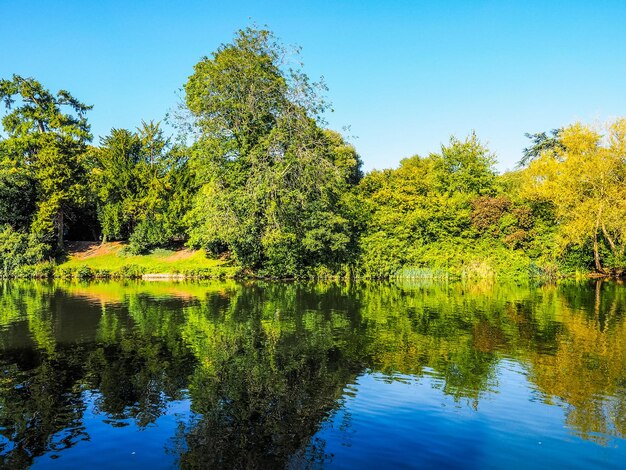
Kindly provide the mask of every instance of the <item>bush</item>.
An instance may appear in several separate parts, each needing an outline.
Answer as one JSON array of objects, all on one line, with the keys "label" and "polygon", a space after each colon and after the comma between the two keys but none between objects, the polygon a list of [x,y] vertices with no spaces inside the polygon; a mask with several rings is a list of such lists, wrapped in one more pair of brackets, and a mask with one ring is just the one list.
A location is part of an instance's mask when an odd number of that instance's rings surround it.
[{"label": "bush", "polygon": [[65,279],[69,279],[73,277],[73,269],[70,267],[58,267],[55,271],[54,275],[56,276],[54,277]]},{"label": "bush", "polygon": [[37,238],[15,230],[11,226],[7,225],[0,229],[0,277],[49,277],[49,271],[53,265],[49,263],[44,263],[39,267],[31,266],[41,262],[48,250],[48,246],[40,242]]},{"label": "bush", "polygon": [[111,271],[107,269],[94,269],[93,272],[93,277],[97,279],[107,279],[111,278]]},{"label": "bush", "polygon": [[140,222],[136,227],[129,239],[129,251],[134,254],[141,254],[146,253],[150,250],[159,247],[165,246],[171,240],[166,229],[163,224],[151,218],[147,218]]},{"label": "bush", "polygon": [[128,264],[130,265],[125,265],[120,269],[118,273],[120,277],[124,278],[133,279],[141,278],[146,271],[144,267],[134,264]]},{"label": "bush", "polygon": [[17,269],[22,266],[28,264],[25,255],[27,249],[28,241],[27,235],[14,231],[8,224],[0,233],[0,265],[1,271],[0,276],[5,277],[12,276]]},{"label": "bush", "polygon": [[77,268],[75,273],[75,277],[81,280],[91,279],[95,276],[92,270],[89,266],[82,265]]},{"label": "bush", "polygon": [[54,275],[56,265],[52,262],[43,262],[37,264],[33,266],[33,277],[39,279],[48,279],[53,277]]}]

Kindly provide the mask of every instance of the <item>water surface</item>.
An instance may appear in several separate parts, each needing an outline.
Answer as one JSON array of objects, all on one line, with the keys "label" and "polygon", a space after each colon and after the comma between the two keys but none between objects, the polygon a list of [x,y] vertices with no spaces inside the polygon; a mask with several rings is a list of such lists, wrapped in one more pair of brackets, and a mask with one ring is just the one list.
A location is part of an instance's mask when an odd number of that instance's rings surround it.
[{"label": "water surface", "polygon": [[342,285],[129,282],[125,283],[11,283],[0,286],[0,455],[2,468],[210,468],[384,468],[623,468],[626,457],[626,286],[605,282],[534,287],[504,285],[407,283]]}]

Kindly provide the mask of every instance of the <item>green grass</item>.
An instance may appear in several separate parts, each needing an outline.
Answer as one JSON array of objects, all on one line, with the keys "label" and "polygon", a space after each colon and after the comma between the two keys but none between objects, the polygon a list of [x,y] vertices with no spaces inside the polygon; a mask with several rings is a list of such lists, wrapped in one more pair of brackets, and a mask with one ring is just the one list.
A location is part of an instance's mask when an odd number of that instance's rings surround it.
[{"label": "green grass", "polygon": [[96,253],[83,258],[79,253],[70,253],[69,259],[56,267],[55,273],[56,277],[139,277],[144,274],[181,275],[188,277],[233,277],[238,269],[227,261],[208,258],[203,250],[191,251],[174,251],[159,249],[144,255],[134,255],[126,253],[122,245],[112,244],[98,249]]}]

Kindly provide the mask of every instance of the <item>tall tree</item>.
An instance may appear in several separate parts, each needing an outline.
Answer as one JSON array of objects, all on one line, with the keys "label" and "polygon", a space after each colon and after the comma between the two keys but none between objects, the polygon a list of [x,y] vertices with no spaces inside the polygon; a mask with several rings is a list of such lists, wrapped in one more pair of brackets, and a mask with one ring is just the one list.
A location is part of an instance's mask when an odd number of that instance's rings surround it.
[{"label": "tall tree", "polygon": [[98,217],[101,225],[103,241],[116,239],[130,240],[132,251],[140,252],[167,243],[173,238],[181,236],[183,231],[181,220],[188,204],[188,183],[185,151],[179,147],[171,145],[168,139],[164,136],[159,123],[145,121],[135,132],[123,129],[112,129],[110,135],[102,138],[100,147],[93,152],[95,162],[91,175],[93,192],[97,195]]},{"label": "tall tree", "polygon": [[80,102],[64,89],[53,95],[34,79],[13,75],[12,79],[0,79],[0,96],[9,112],[1,120],[7,136],[2,145],[4,154],[13,161],[15,167],[23,170],[35,182],[37,210],[31,225],[31,232],[46,243],[56,243],[58,249],[63,249],[66,219],[72,216],[74,210],[84,202],[86,183],[86,172],[84,162],[87,142],[91,139],[90,129],[85,116],[90,107]]},{"label": "tall tree", "polygon": [[620,119],[608,125],[606,137],[590,127],[579,124],[572,125],[559,133],[562,144],[541,153],[540,157],[534,160],[525,171],[526,178],[525,191],[528,198],[548,200],[554,205],[562,248],[574,244],[581,245],[592,243],[594,257],[593,261],[596,271],[603,274],[620,273],[626,268],[626,204],[624,196],[626,192],[626,119]]},{"label": "tall tree", "polygon": [[95,160],[95,167],[92,171],[91,181],[98,200],[98,217],[101,226],[103,241],[128,238],[136,223],[135,219],[136,205],[140,184],[136,169],[141,160],[142,146],[140,139],[134,132],[123,129],[112,129],[110,135],[102,138],[100,147],[94,150]]},{"label": "tall tree", "polygon": [[518,163],[518,167],[524,167],[534,160],[540,157],[543,152],[559,148],[563,146],[560,135],[563,129],[559,128],[560,129],[553,129],[548,133],[544,132],[534,133],[525,133],[525,137],[532,141],[531,145],[523,149],[523,155]]},{"label": "tall tree", "polygon": [[496,160],[495,156],[480,142],[474,132],[469,137],[462,141],[452,136],[448,145],[442,145],[440,153],[431,155],[434,162],[434,169],[437,181],[436,185],[438,190],[444,193],[484,194],[493,191],[496,174],[494,167]]},{"label": "tall tree", "polygon": [[232,43],[223,45],[210,57],[202,58],[185,86],[187,107],[195,117],[201,136],[194,147],[191,164],[200,190],[188,218],[191,244],[219,251],[229,250],[244,267],[261,268],[274,275],[296,275],[315,264],[336,266],[344,261],[353,238],[349,222],[342,211],[341,198],[346,189],[360,178],[360,160],[338,136],[325,132],[320,125],[325,106],[318,89],[301,70],[287,69],[284,65],[292,58],[269,31],[249,28],[238,32]]}]

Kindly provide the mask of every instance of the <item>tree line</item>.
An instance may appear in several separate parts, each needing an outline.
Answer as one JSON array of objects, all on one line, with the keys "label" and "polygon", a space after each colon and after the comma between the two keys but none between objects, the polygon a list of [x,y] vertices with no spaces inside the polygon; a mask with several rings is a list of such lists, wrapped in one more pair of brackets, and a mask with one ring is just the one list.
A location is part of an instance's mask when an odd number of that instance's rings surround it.
[{"label": "tree line", "polygon": [[546,133],[526,134],[531,140],[515,170],[497,174],[495,155],[473,133],[463,140],[453,137],[436,153],[404,159],[398,168],[363,173],[360,155],[341,134],[325,127],[325,85],[311,81],[299,65],[299,51],[284,47],[269,30],[247,28],[196,64],[184,88],[184,101],[172,122],[176,130],[170,137],[159,122],[143,122],[135,129],[114,129],[94,145],[87,116],[91,108],[63,89],[53,94],[35,79],[18,76],[0,80],[0,98],[6,107],[0,137],[0,256],[3,276],[19,275],[21,267],[56,260],[66,252],[66,240],[125,241],[131,253],[147,253],[156,248],[186,245],[233,261],[247,274],[275,277],[348,276],[368,277],[461,275],[466,276],[553,276],[578,272],[621,276],[626,266],[626,151],[626,120],[617,119],[601,129],[579,123]]}]

